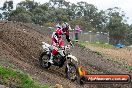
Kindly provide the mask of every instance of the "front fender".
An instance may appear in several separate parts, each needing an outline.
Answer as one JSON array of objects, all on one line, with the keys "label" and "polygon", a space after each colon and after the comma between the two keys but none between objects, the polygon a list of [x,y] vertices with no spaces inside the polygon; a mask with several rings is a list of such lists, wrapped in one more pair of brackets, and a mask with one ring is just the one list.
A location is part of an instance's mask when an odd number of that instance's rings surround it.
[{"label": "front fender", "polygon": [[78,60],[75,56],[71,55],[68,55],[67,57],[72,59],[77,62],[78,62]]}]

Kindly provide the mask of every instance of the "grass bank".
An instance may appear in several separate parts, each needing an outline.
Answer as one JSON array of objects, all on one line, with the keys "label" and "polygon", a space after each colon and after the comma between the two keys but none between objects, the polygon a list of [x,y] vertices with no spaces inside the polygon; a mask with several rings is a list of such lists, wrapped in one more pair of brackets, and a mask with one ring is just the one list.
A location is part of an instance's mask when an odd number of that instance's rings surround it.
[{"label": "grass bank", "polygon": [[114,48],[112,45],[108,44],[101,43],[91,42],[79,42],[79,44],[84,46],[91,45],[96,47],[109,48]]},{"label": "grass bank", "polygon": [[48,88],[48,86],[46,85],[41,85],[38,83],[33,81],[28,75],[18,71],[13,70],[13,69],[0,66],[0,84],[4,85],[8,87],[15,88]]}]

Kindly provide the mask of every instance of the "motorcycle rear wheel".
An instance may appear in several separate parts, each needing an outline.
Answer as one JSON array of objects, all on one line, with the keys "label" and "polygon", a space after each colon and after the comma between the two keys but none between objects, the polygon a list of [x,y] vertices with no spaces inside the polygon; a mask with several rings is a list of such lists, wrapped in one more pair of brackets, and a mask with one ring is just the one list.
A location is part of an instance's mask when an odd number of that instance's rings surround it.
[{"label": "motorcycle rear wheel", "polygon": [[47,52],[43,52],[40,56],[39,61],[40,65],[42,68],[46,68],[46,69],[50,67],[52,65],[48,62],[49,60],[49,56],[45,53]]}]

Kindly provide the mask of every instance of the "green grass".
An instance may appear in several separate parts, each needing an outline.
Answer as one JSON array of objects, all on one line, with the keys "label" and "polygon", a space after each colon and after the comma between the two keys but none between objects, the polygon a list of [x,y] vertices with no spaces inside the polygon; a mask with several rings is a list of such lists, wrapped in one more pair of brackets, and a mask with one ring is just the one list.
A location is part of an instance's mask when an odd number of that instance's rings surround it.
[{"label": "green grass", "polygon": [[132,66],[129,66],[129,69],[132,70]]},{"label": "green grass", "polygon": [[0,57],[0,65],[3,66],[7,66],[11,68],[14,68],[16,66],[14,65],[11,63],[10,63],[8,59],[3,57]]},{"label": "green grass", "polygon": [[132,66],[128,66],[127,64],[127,68],[130,70],[132,70]]},{"label": "green grass", "polygon": [[113,46],[109,44],[100,43],[92,42],[79,42],[79,44],[84,45],[82,46],[91,45],[96,47],[109,48],[113,48]]},{"label": "green grass", "polygon": [[44,85],[44,86],[37,83],[32,80],[28,75],[21,72],[18,72],[13,70],[9,68],[7,68],[0,66],[0,84],[2,84],[8,86],[13,86],[13,88],[48,88],[48,86]]}]

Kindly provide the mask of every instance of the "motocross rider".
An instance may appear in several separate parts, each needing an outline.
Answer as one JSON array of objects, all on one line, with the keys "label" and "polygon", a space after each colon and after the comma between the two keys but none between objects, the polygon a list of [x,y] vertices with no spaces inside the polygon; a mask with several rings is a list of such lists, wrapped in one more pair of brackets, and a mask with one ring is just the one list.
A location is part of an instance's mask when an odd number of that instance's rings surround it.
[{"label": "motocross rider", "polygon": [[52,35],[52,47],[53,47],[50,58],[49,63],[53,64],[53,58],[56,53],[58,49],[59,47],[60,49],[63,45],[63,43],[61,35],[65,35],[66,39],[72,47],[73,45],[70,39],[69,34],[70,25],[66,22],[62,24],[62,25],[61,27],[58,23],[56,26],[56,28]]}]

